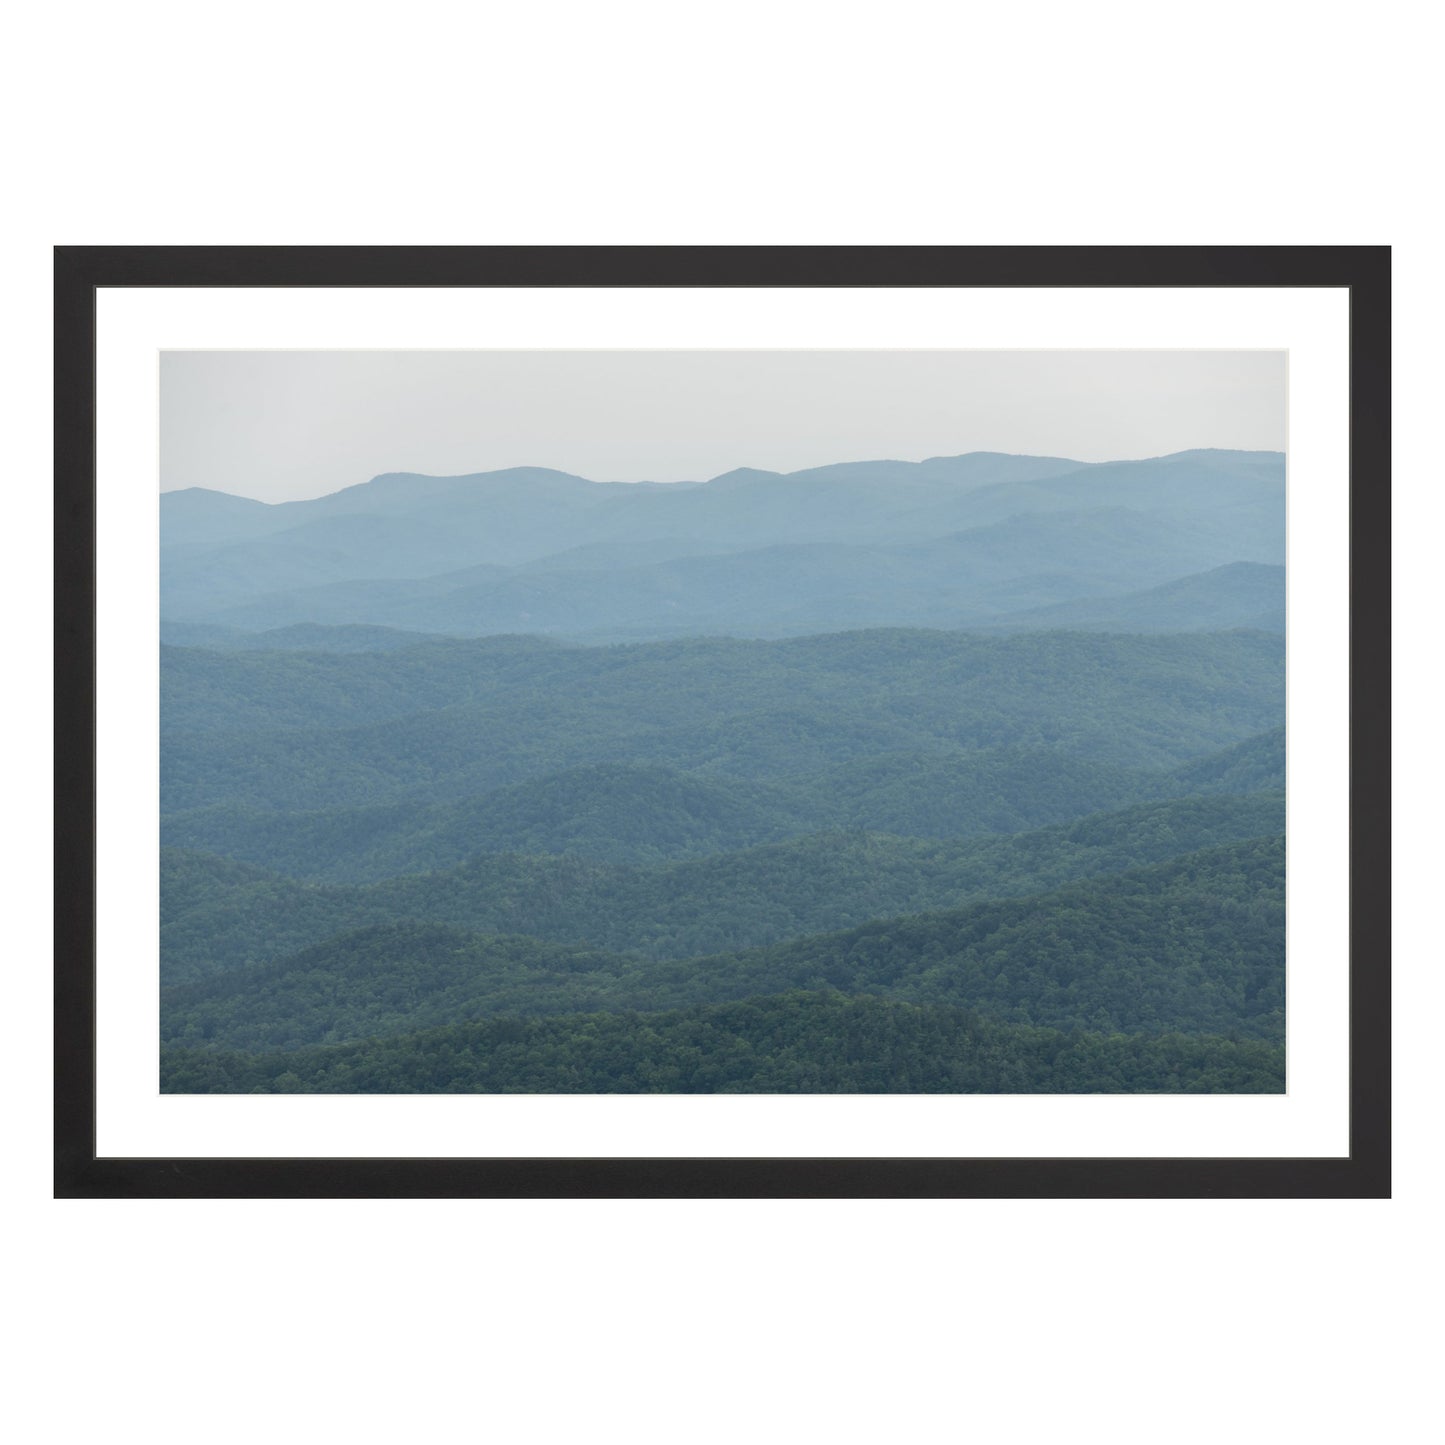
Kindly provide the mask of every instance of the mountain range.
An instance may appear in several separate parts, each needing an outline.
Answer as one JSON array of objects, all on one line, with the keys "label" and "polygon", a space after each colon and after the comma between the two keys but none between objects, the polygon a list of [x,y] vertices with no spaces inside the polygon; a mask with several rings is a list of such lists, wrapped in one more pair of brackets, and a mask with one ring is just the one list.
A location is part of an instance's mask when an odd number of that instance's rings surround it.
[{"label": "mountain range", "polygon": [[390,473],[325,497],[273,505],[195,488],[161,496],[161,1088],[167,1092],[1281,1092],[1285,1086],[1285,465],[1279,453],[1193,451],[1141,461],[1095,463],[996,454],[839,464],[786,475],[742,468],[702,482],[612,484],[533,467],[455,477]]},{"label": "mountain range", "polygon": [[[325,497],[273,505],[196,488],[161,495],[161,615],[174,641],[233,639],[318,624],[464,636],[527,632],[595,642],[712,634],[765,637],[882,626],[1049,626],[1046,609],[1100,598],[1117,631],[1151,607],[1133,595],[1197,573],[1189,589],[1172,599],[1171,625],[1188,630],[1226,625],[1283,627],[1284,458],[1274,453],[1193,451],[1145,461],[1098,464],[982,453],[924,461],[852,463],[783,475],[744,469],[700,483],[607,484],[533,467],[447,478],[389,474]],[[1235,599],[1233,579],[1213,574],[1234,562],[1256,564],[1250,609]]]}]

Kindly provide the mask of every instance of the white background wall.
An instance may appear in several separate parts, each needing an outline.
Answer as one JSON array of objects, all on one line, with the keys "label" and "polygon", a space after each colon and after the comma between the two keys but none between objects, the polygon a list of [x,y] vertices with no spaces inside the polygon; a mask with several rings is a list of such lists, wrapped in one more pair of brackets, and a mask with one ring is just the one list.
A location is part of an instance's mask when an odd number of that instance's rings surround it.
[{"label": "white background wall", "polygon": [[[29,9],[7,24],[3,373],[10,798],[0,869],[7,886],[5,1050],[8,1363],[17,1379],[0,1410],[22,1416],[18,1439],[69,1443],[119,1434],[152,1441],[611,1440],[1311,1440],[1425,1438],[1438,1272],[1440,946],[1431,918],[1438,886],[1438,637],[1440,237],[1427,135],[1439,122],[1431,54],[1409,6],[1389,0],[1353,14],[1259,0],[1177,12],[1153,4],[1033,5],[742,3],[704,8],[644,3],[363,6],[297,3],[210,8],[142,2]],[[49,1198],[47,856],[36,844],[48,817],[48,645],[34,628],[48,583],[49,246],[60,243],[489,242],[1390,242],[1396,244],[1399,720],[1397,1199],[1392,1203],[52,1202]]]}]

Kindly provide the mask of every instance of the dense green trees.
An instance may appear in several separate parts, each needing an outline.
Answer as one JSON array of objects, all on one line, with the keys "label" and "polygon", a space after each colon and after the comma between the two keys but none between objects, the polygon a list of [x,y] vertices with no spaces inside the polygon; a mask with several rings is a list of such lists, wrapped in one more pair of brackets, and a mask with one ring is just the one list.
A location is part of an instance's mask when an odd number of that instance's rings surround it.
[{"label": "dense green trees", "polygon": [[751,947],[886,917],[953,906],[977,899],[1031,894],[1083,876],[1116,872],[1220,843],[1283,831],[1283,794],[1187,799],[1153,804],[1022,834],[961,843],[865,833],[824,834],[690,861],[643,868],[603,864],[574,856],[479,855],[459,868],[353,888],[311,885],[211,855],[162,850],[162,977],[179,982],[249,962],[275,959],[337,933],[381,922],[430,920],[490,933],[525,933],[547,940],[670,959]]},{"label": "dense green trees", "polygon": [[1233,1033],[1277,1041],[1283,1038],[1283,842],[1261,839],[1195,852],[1159,865],[1095,879],[1025,898],[987,902],[731,954],[662,960],[547,944],[530,937],[493,937],[432,923],[392,923],[342,935],[278,962],[246,966],[163,993],[162,1032],[167,1041],[261,1050],[357,1039],[493,1015],[660,1009],[808,988],[966,1006],[1007,1022],[1111,1032]]},{"label": "dense green trees", "polygon": [[542,1018],[500,1018],[340,1046],[268,1054],[171,1046],[162,1055],[162,1088],[170,1092],[391,1093],[395,1092],[974,1093],[1278,1093],[1284,1089],[1283,1048],[1259,1040],[1179,1035],[1108,1035],[1003,1024],[946,1004],[923,1006],[833,993],[796,993],[652,1014],[617,1012]]},{"label": "dense green trees", "polygon": [[1150,799],[1283,788],[1283,750],[1276,733],[1174,770],[1129,769],[1046,749],[1005,748],[934,753],[885,753],[818,770],[765,781],[718,776],[648,765],[603,764],[571,769],[453,802],[287,811],[222,804],[162,818],[162,840],[169,847],[219,853],[317,881],[360,882],[451,867],[482,852],[570,853],[604,862],[642,864],[705,856],[824,831],[869,831],[921,838],[967,838],[1029,830]]},{"label": "dense green trees", "polygon": [[1175,769],[1173,777],[1176,787],[1191,793],[1229,792],[1242,793],[1263,789],[1284,789],[1286,766],[1285,729],[1279,727],[1213,754],[1194,760]]},{"label": "dense green trees", "polygon": [[387,654],[229,653],[163,649],[162,813],[226,804],[285,811],[408,801],[443,802],[576,767],[600,763],[658,763],[711,776],[776,779],[892,752],[935,754],[1001,748],[1041,749],[1121,767],[1167,767],[1237,742],[1283,722],[1282,638],[1261,633],[1136,636],[1044,633],[992,638],[969,634],[883,631],[764,642],[705,639],[616,648],[566,648],[525,638],[437,644]]}]

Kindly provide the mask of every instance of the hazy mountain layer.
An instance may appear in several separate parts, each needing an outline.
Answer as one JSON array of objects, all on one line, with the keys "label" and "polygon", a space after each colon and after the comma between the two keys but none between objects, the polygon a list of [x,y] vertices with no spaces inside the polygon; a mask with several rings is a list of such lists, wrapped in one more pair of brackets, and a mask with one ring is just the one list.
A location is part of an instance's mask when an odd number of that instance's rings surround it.
[{"label": "hazy mountain layer", "polygon": [[1285,568],[1246,562],[1236,562],[1207,572],[1177,579],[1144,591],[1116,596],[1075,598],[1066,603],[1009,614],[989,624],[991,628],[1014,631],[1049,629],[1145,633],[1249,628],[1284,633],[1286,622]]},{"label": "hazy mountain layer", "polygon": [[1116,509],[1015,517],[929,541],[867,544],[798,543],[621,567],[473,569],[413,581],[355,580],[270,593],[246,604],[209,609],[205,617],[224,625],[261,630],[306,623],[352,622],[458,635],[534,632],[602,641],[707,634],[778,636],[883,626],[968,627],[1035,603],[1158,583],[1243,558],[1269,563],[1280,551],[1252,526],[1237,530],[1202,517],[1185,519]]},{"label": "hazy mountain layer", "polygon": [[[788,474],[741,468],[702,484],[642,485],[596,482],[546,468],[526,467],[448,477],[394,472],[316,499],[270,504],[199,488],[161,494],[161,545],[225,546],[354,516],[403,517],[453,532],[477,523],[492,554],[479,560],[515,563],[601,541],[633,542],[661,536],[717,536],[727,528],[744,541],[774,541],[790,523],[808,536],[818,535],[820,503],[848,500],[846,514],[822,526],[848,527],[849,516],[888,517],[985,486],[1067,475],[1087,468],[1067,459],[976,453],[921,462],[881,461],[837,464]],[[1248,454],[1216,453],[1224,466]]]},{"label": "hazy mountain layer", "polygon": [[444,635],[420,633],[366,624],[321,624],[303,623],[262,632],[255,632],[212,623],[162,622],[159,641],[165,646],[241,651],[308,651],[341,652],[391,651],[446,639]]},{"label": "hazy mountain layer", "polygon": [[[1285,628],[1285,568],[1252,562],[1234,562],[1137,592],[1071,598],[1067,602],[977,618],[972,625],[990,631],[1071,630],[1117,632],[1157,632],[1247,629],[1283,632]],[[257,651],[388,651],[446,639],[449,634],[370,624],[299,623],[258,631],[216,623],[164,622],[160,641],[171,646]],[[302,611],[348,611],[360,587],[364,611],[367,584],[347,584],[346,588],[316,589]],[[1063,576],[1055,574],[1011,583],[1005,596],[1015,598],[1032,587],[1050,591],[1063,586]],[[565,555],[535,564],[528,571],[541,576],[555,564],[555,572],[591,570],[579,560],[569,566]],[[574,641],[598,641],[595,628],[581,625],[573,636]],[[332,599],[323,608],[312,604],[324,591]],[[839,616],[849,603],[839,598],[834,609]],[[1005,592],[995,591],[995,600],[1004,601]],[[584,547],[575,554],[579,558],[590,551]],[[434,590],[435,580],[423,585]]]},{"label": "hazy mountain layer", "polygon": [[1084,467],[1056,459],[975,455],[918,463],[856,463],[786,475],[742,470],[700,485],[643,487],[598,483],[534,468],[450,479],[392,475],[320,499],[271,506],[194,490],[162,497],[162,613],[170,622],[201,622],[259,631],[304,624],[364,624],[464,636],[526,631],[606,641],[706,634],[781,636],[879,626],[959,627],[1091,595],[1141,589],[1231,562],[1283,562],[1284,458],[1260,453],[1194,452],[1148,461]]}]

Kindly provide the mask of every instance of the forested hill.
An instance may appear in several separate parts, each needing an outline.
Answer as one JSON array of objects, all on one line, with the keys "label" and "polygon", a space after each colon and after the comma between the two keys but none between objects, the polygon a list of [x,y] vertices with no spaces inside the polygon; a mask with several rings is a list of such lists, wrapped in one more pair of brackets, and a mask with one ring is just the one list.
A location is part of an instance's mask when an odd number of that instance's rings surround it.
[{"label": "forested hill", "polygon": [[451,801],[571,768],[602,763],[661,764],[713,777],[779,778],[886,753],[941,753],[1006,747],[1044,749],[1118,767],[1163,767],[1190,760],[1281,724],[1283,716],[1282,638],[1253,632],[1145,637],[1046,633],[994,638],[945,633],[881,631],[768,643],[709,640],[597,649],[566,648],[528,641],[457,643],[387,654],[227,654],[168,649],[162,664],[162,813],[221,805],[297,811],[386,803]]},{"label": "forested hill", "polygon": [[532,935],[543,940],[641,953],[651,958],[684,957],[773,943],[879,918],[943,908],[978,899],[1029,894],[1078,878],[1126,870],[1216,844],[1284,831],[1283,793],[1189,799],[1151,804],[1032,832],[965,842],[938,842],[873,833],[825,833],[687,862],[641,867],[599,863],[579,858],[485,853],[450,871],[394,878],[364,887],[317,887],[211,854],[162,850],[162,980],[175,983],[251,962],[270,960],[343,932],[382,922],[435,921],[490,933]]},{"label": "forested hill", "polygon": [[397,874],[444,870],[480,853],[573,854],[602,862],[642,864],[705,856],[825,831],[862,831],[928,839],[964,838],[1018,832],[1155,799],[1283,789],[1285,779],[1281,736],[1272,732],[1174,769],[1129,769],[1047,749],[1006,748],[934,753],[888,753],[810,772],[763,780],[711,775],[651,765],[601,764],[564,770],[452,803],[412,803],[294,812],[222,804],[164,818],[161,837],[168,847],[224,854],[293,876],[335,882],[370,882]]},{"label": "forested hill", "polygon": [[784,995],[645,1015],[618,1013],[493,1019],[343,1045],[261,1053],[176,1046],[162,1052],[162,1091],[182,1093],[1000,1093],[1278,1093],[1284,1090],[1284,1049],[1260,1040],[1190,1035],[1101,1034],[1004,1024],[956,1007],[802,991]]},{"label": "forested hill", "polygon": [[[1189,854],[1156,866],[1074,884],[1055,892],[887,922],[741,953],[662,962],[517,938],[474,934],[436,924],[390,924],[346,935],[276,963],[252,965],[164,994],[161,1029],[167,1042],[262,1051],[396,1034],[494,1015],[530,1015],[672,1008],[742,999],[804,988],[966,1006],[1007,1022],[1112,1033],[1175,1032],[1242,1035],[1279,1042],[1283,1036],[1283,840],[1255,840]],[[1167,957],[1157,947],[1164,935],[1170,939]]]},{"label": "forested hill", "polygon": [[[655,717],[670,724],[695,721],[702,714],[744,714],[760,709],[855,706],[898,723],[915,716],[934,731],[962,705],[980,725],[1060,728],[1051,692],[1069,689],[1068,705],[1089,704],[1115,716],[1140,705],[1221,712],[1234,706],[1278,705],[1281,638],[1247,630],[1196,635],[1082,636],[1053,632],[1001,637],[961,631],[881,629],[766,642],[716,638],[605,647],[570,646],[533,635],[440,641],[392,652],[224,652],[162,647],[162,728],[167,732],[352,726],[401,720],[423,711],[469,706],[497,709],[531,704],[537,711],[583,693],[591,709],[618,712],[630,723]],[[984,737],[979,745],[1025,745],[1028,735]]]}]

